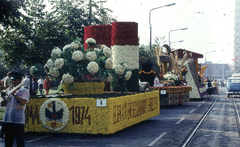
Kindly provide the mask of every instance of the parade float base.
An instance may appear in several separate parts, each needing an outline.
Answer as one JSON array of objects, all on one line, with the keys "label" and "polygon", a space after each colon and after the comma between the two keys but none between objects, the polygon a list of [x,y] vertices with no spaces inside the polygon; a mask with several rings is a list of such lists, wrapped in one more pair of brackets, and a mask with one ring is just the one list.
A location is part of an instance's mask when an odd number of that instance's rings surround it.
[{"label": "parade float base", "polygon": [[166,86],[162,87],[150,87],[151,90],[159,90],[160,104],[163,105],[177,105],[175,104],[182,105],[184,101],[185,102],[186,102],[190,100],[189,97],[189,93],[192,89],[192,87],[190,86]]},{"label": "parade float base", "polygon": [[140,93],[132,92],[123,93],[119,92],[104,92],[104,94],[94,95],[79,95],[79,96],[68,94],[64,94],[48,95],[34,98],[30,98],[29,102],[27,103],[25,117],[26,121],[24,130],[27,132],[38,132],[61,133],[72,133],[95,134],[112,134],[116,132],[148,119],[155,116],[159,115],[160,111],[159,92],[160,91],[154,90],[153,91],[139,92]]}]

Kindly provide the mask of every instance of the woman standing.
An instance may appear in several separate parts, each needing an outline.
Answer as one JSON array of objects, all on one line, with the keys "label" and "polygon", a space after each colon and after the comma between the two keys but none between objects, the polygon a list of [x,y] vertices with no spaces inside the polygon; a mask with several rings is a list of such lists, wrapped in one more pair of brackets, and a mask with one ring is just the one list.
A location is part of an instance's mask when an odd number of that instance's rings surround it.
[{"label": "woman standing", "polygon": [[46,90],[46,94],[50,93],[49,92],[50,87],[51,89],[51,83],[50,79],[46,76],[46,78],[44,80],[43,86]]},{"label": "woman standing", "polygon": [[206,85],[208,98],[209,100],[211,98],[212,90],[212,85],[209,79]]}]

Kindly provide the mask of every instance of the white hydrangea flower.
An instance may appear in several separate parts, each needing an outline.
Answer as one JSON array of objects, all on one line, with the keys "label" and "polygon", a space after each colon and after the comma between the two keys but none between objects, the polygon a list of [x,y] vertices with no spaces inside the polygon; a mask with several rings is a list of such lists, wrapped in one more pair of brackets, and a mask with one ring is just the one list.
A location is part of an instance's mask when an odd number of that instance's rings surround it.
[{"label": "white hydrangea flower", "polygon": [[64,52],[68,49],[72,47],[71,46],[69,43],[67,46],[66,44],[63,48],[63,52]]},{"label": "white hydrangea flower", "polygon": [[66,75],[65,73],[62,77],[63,82],[67,84],[70,84],[74,82],[74,80],[73,76],[71,76],[68,72]]},{"label": "white hydrangea flower", "polygon": [[61,69],[63,67],[64,63],[64,59],[63,58],[59,58],[57,59],[56,59],[54,63],[55,67],[58,67],[56,68]]},{"label": "white hydrangea flower", "polygon": [[58,57],[61,57],[61,51],[62,53],[61,49],[57,47],[54,52],[56,54],[57,54]]},{"label": "white hydrangea flower", "polygon": [[72,55],[72,59],[78,62],[79,60],[80,62],[83,58],[83,53],[80,51],[74,51]]},{"label": "white hydrangea flower", "polygon": [[50,68],[54,67],[54,61],[53,63],[52,59],[49,59],[47,62],[47,66],[49,70]]},{"label": "white hydrangea flower", "polygon": [[118,64],[115,69],[115,73],[119,75],[123,75],[123,74],[125,70],[123,66],[119,64]]},{"label": "white hydrangea flower", "polygon": [[97,59],[97,55],[96,55],[95,51],[90,51],[86,54],[86,58],[90,61],[95,61],[93,60]]},{"label": "white hydrangea flower", "polygon": [[131,78],[132,72],[131,71],[127,71],[124,77],[126,79],[124,80],[129,80]]},{"label": "white hydrangea flower", "polygon": [[111,57],[112,53],[112,50],[110,48],[106,47],[104,49],[103,47],[103,52],[106,57]]},{"label": "white hydrangea flower", "polygon": [[32,66],[30,69],[30,74],[33,75],[34,73],[35,66]]},{"label": "white hydrangea flower", "polygon": [[60,73],[56,67],[52,67],[52,69],[51,67],[49,73],[52,77],[57,78],[60,74]]},{"label": "white hydrangea flower", "polygon": [[94,48],[95,51],[100,52],[101,50],[102,49],[96,48]]},{"label": "white hydrangea flower", "polygon": [[96,44],[96,40],[92,38],[88,38],[85,42],[87,44]]},{"label": "white hydrangea flower", "polygon": [[89,73],[94,74],[98,72],[99,67],[97,63],[93,61],[91,62],[87,65],[87,69]]},{"label": "white hydrangea flower", "polygon": [[75,42],[72,42],[70,45],[72,50],[75,50],[79,48],[80,47],[79,43]]},{"label": "white hydrangea flower", "polygon": [[113,77],[109,72],[108,77],[103,81],[107,82],[111,82],[113,78]]},{"label": "white hydrangea flower", "polygon": [[107,47],[106,45],[102,45],[100,46],[102,50],[103,49]]},{"label": "white hydrangea flower", "polygon": [[51,53],[51,57],[53,57],[55,52],[55,48],[54,48]]},{"label": "white hydrangea flower", "polygon": [[105,67],[107,69],[112,69],[113,65],[113,62],[111,58],[109,58],[106,60]]}]

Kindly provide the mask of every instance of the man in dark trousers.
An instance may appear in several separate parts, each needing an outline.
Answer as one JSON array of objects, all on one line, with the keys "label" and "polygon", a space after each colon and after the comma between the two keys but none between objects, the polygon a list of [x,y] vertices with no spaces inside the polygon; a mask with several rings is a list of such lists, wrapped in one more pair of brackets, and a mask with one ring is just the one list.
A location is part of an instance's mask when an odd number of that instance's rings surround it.
[{"label": "man in dark trousers", "polygon": [[5,129],[5,146],[8,147],[12,147],[13,143],[14,137],[16,138],[17,146],[18,147],[24,147],[25,145],[24,138],[24,134],[25,114],[26,104],[29,100],[29,93],[28,89],[25,88],[21,85],[23,85],[22,80],[23,75],[20,73],[16,72],[12,72],[10,73],[11,77],[11,81],[13,85],[13,87],[9,87],[5,92],[7,93],[12,90],[14,91],[9,95],[10,100],[7,104],[3,120]]}]

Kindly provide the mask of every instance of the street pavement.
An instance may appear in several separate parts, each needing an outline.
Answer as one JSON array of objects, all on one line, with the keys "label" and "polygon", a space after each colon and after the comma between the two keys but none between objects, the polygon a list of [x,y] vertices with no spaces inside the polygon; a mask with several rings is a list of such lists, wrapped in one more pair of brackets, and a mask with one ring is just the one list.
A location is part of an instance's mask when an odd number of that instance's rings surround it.
[{"label": "street pavement", "polygon": [[[59,147],[57,146],[66,147],[78,146],[89,147],[114,147],[118,146],[123,147],[145,147],[149,146],[174,147],[182,146],[181,145],[189,134],[195,127],[200,119],[218,96],[214,94],[210,100],[205,95],[202,99],[186,102],[181,105],[174,105],[160,108],[160,115],[151,118],[138,124],[132,126],[113,134],[108,135],[78,134],[73,134],[41,133],[30,133],[26,132],[26,147]],[[238,145],[239,136],[236,132],[236,119],[234,119],[234,114],[231,105],[231,99],[226,97],[225,88],[220,88],[221,92],[219,101],[211,112],[208,118],[203,125],[203,129],[197,134],[196,141],[192,146],[230,146]],[[4,146],[4,140],[0,140],[0,146]],[[213,132],[219,132],[216,134]]]}]

